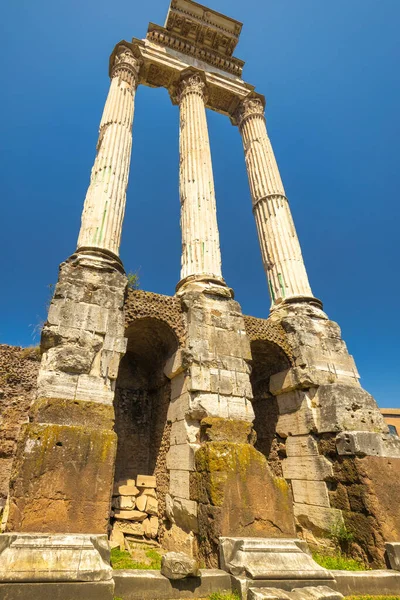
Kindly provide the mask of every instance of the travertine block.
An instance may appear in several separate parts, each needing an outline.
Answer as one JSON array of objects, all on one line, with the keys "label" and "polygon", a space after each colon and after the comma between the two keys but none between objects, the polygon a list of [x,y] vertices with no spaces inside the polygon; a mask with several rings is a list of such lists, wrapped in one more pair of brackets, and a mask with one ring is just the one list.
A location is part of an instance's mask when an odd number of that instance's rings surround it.
[{"label": "travertine block", "polygon": [[170,397],[172,401],[179,397],[183,395],[187,390],[188,379],[186,373],[181,373],[175,377],[171,381],[171,388]]},{"label": "travertine block", "polygon": [[175,470],[183,470],[192,471],[195,469],[194,462],[194,449],[188,444],[183,444],[175,446],[171,446],[167,454],[166,463],[168,469]]},{"label": "travertine block", "polygon": [[158,514],[158,500],[150,497],[147,497],[147,501],[145,509],[148,514],[157,516]]},{"label": "travertine block", "polygon": [[293,505],[295,517],[301,522],[303,521],[306,525],[308,529],[315,527],[320,530],[325,531],[330,531],[334,525],[335,527],[339,523],[343,523],[342,511],[337,509],[321,507],[313,505],[299,503],[295,502]]},{"label": "travertine block", "polygon": [[138,536],[142,536],[144,533],[143,521],[139,522],[140,521],[128,521],[124,520],[122,521],[118,521],[114,524],[114,528],[126,534]]},{"label": "travertine block", "polygon": [[292,480],[291,482],[294,502],[318,506],[329,508],[330,506],[329,497],[326,483],[322,481]]},{"label": "travertine block", "polygon": [[332,465],[329,460],[322,456],[304,456],[302,457],[293,457],[285,459],[282,462],[283,476],[284,474],[285,479],[295,480],[323,481],[329,478],[333,477],[333,472]]},{"label": "travertine block", "polygon": [[145,512],[147,501],[147,497],[143,495],[144,496],[138,496],[136,499],[136,504],[137,510],[144,512]]},{"label": "travertine block", "polygon": [[286,440],[285,446],[287,457],[305,456],[314,455],[318,455],[318,447],[316,439],[310,435],[301,435],[299,436],[289,436]]},{"label": "travertine block", "polygon": [[153,497],[153,498],[157,498],[157,494],[155,489],[153,488],[143,488],[145,489],[141,489],[141,495]]},{"label": "travertine block", "polygon": [[115,518],[119,520],[138,521],[143,521],[147,516],[147,514],[141,511],[137,510],[131,510],[133,511],[125,510],[115,510],[114,513]]},{"label": "travertine block", "polygon": [[189,392],[186,392],[181,395],[170,401],[168,408],[167,416],[167,420],[171,422],[182,421],[188,413],[190,408],[190,396]]},{"label": "travertine block", "polygon": [[314,404],[317,408],[317,425],[319,433],[346,431],[370,431],[387,433],[387,427],[374,399],[369,393],[359,387],[340,384],[334,384],[330,385],[324,385],[319,387],[313,399]]},{"label": "travertine block", "polygon": [[[117,509],[128,510],[132,509],[132,511],[135,507],[135,498],[130,496],[114,496],[113,499],[112,506]],[[138,510],[142,510],[142,509],[138,507]]]},{"label": "travertine block", "polygon": [[136,481],[136,483],[137,487],[142,488],[142,487],[147,488],[156,488],[156,477],[154,476],[142,475],[138,475]]},{"label": "travertine block", "polygon": [[103,404],[108,404],[112,405],[114,397],[114,393],[111,389],[109,382],[105,382],[103,378],[81,374],[78,379],[75,396],[77,400],[89,400],[93,402],[97,402]]},{"label": "travertine block", "polygon": [[188,442],[191,443],[196,443],[198,440],[199,426],[195,423],[197,422],[184,419],[180,421],[176,421],[172,424],[170,440],[172,445],[184,444]]},{"label": "travertine block", "polygon": [[170,487],[169,489],[171,496],[178,496],[186,499],[190,499],[190,487],[189,489],[190,472],[183,470],[170,470]]},{"label": "travertine block", "polygon": [[136,496],[140,493],[137,487],[133,485],[121,485],[117,484],[114,487],[114,491],[112,492],[116,495],[125,496]]},{"label": "travertine block", "polygon": [[178,349],[167,361],[164,368],[164,373],[167,378],[172,379],[181,373],[183,369],[183,354],[181,349]]}]

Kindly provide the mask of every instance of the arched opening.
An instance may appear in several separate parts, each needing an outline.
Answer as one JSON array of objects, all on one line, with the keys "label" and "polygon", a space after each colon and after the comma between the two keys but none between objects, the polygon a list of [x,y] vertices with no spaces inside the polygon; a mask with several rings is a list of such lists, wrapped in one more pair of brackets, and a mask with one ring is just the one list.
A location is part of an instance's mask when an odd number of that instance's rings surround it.
[{"label": "arched opening", "polygon": [[251,382],[253,394],[253,407],[255,415],[254,426],[257,436],[256,449],[263,453],[269,461],[271,467],[276,475],[282,476],[281,463],[281,457],[279,453],[280,440],[276,432],[276,427],[278,420],[278,405],[276,397],[271,394],[269,390],[270,376],[290,368],[290,361],[286,354],[280,346],[268,340],[255,340],[251,342],[252,364]]},{"label": "arched opening", "polygon": [[166,455],[169,449],[171,425],[167,423],[167,413],[170,400],[170,381],[163,373],[167,359],[178,349],[178,341],[173,329],[163,321],[155,318],[148,317],[135,320],[128,328],[125,335],[128,339],[127,351],[120,364],[115,394],[115,429],[118,439],[115,473],[115,482],[118,484],[114,490],[113,507],[118,530],[126,535],[132,535],[138,538],[145,536],[155,538],[159,533],[163,522],[165,510],[165,497],[169,487],[169,476],[166,467]]},{"label": "arched opening", "polygon": [[118,436],[118,444],[115,474],[115,480],[133,479],[140,475],[155,475],[165,431],[167,413],[170,397],[170,382],[163,372],[167,359],[178,349],[178,341],[172,329],[163,321],[153,318],[144,318],[136,321],[126,330],[128,341],[127,351],[121,362],[117,381],[115,397],[115,430]]}]

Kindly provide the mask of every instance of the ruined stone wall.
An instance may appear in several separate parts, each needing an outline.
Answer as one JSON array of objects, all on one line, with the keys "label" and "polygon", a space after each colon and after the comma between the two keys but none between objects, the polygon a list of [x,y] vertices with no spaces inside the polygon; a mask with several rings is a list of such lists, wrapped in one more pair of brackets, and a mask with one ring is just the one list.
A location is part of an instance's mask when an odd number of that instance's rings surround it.
[{"label": "ruined stone wall", "polygon": [[7,496],[11,469],[21,424],[27,422],[30,405],[35,395],[37,378],[40,362],[40,356],[38,348],[23,348],[6,345],[0,345],[0,509],[4,506]]},{"label": "ruined stone wall", "polygon": [[400,459],[375,456],[339,456],[337,452],[336,437],[330,434],[324,434],[319,442],[320,452],[332,462],[332,477],[329,486],[329,497],[331,506],[342,511],[345,526],[351,538],[347,545],[347,550],[353,557],[363,561],[374,568],[385,568],[385,542],[396,541],[400,538],[400,505],[397,499],[400,494]]}]

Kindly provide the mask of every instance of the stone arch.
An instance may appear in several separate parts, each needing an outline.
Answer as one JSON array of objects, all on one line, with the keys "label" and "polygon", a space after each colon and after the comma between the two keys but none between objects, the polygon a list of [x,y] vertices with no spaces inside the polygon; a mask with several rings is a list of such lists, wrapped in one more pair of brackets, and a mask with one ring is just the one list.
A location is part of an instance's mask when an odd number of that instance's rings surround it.
[{"label": "stone arch", "polygon": [[178,338],[169,324],[161,319],[150,317],[140,317],[131,321],[125,332],[128,341],[126,354],[121,361],[115,392],[115,430],[118,437],[115,477],[116,482],[135,478],[139,475],[155,475],[157,480],[157,489],[161,506],[168,488],[169,482],[164,459],[169,448],[170,427],[167,423],[167,413],[170,400],[170,382],[163,373],[166,361],[179,347]]},{"label": "stone arch", "polygon": [[255,415],[254,428],[257,435],[256,449],[266,456],[275,474],[282,477],[279,451],[280,441],[276,433],[276,428],[278,420],[278,405],[276,397],[271,394],[269,390],[270,376],[290,368],[293,362],[291,352],[283,328],[279,325],[268,320],[245,317],[246,331],[250,340],[252,359],[252,370],[250,378],[253,394],[253,407]]}]

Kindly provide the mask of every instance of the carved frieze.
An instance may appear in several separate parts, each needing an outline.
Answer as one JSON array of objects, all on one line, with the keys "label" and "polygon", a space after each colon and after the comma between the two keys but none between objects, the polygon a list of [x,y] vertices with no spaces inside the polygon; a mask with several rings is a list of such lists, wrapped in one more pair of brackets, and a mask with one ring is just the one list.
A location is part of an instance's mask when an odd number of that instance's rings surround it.
[{"label": "carved frieze", "polygon": [[152,24],[150,24],[146,38],[153,42],[194,57],[218,68],[240,77],[244,66],[244,62],[232,56],[224,54],[221,50],[219,42],[214,40],[215,37],[213,33],[204,31],[195,37],[191,36],[181,36],[162,27]]}]

